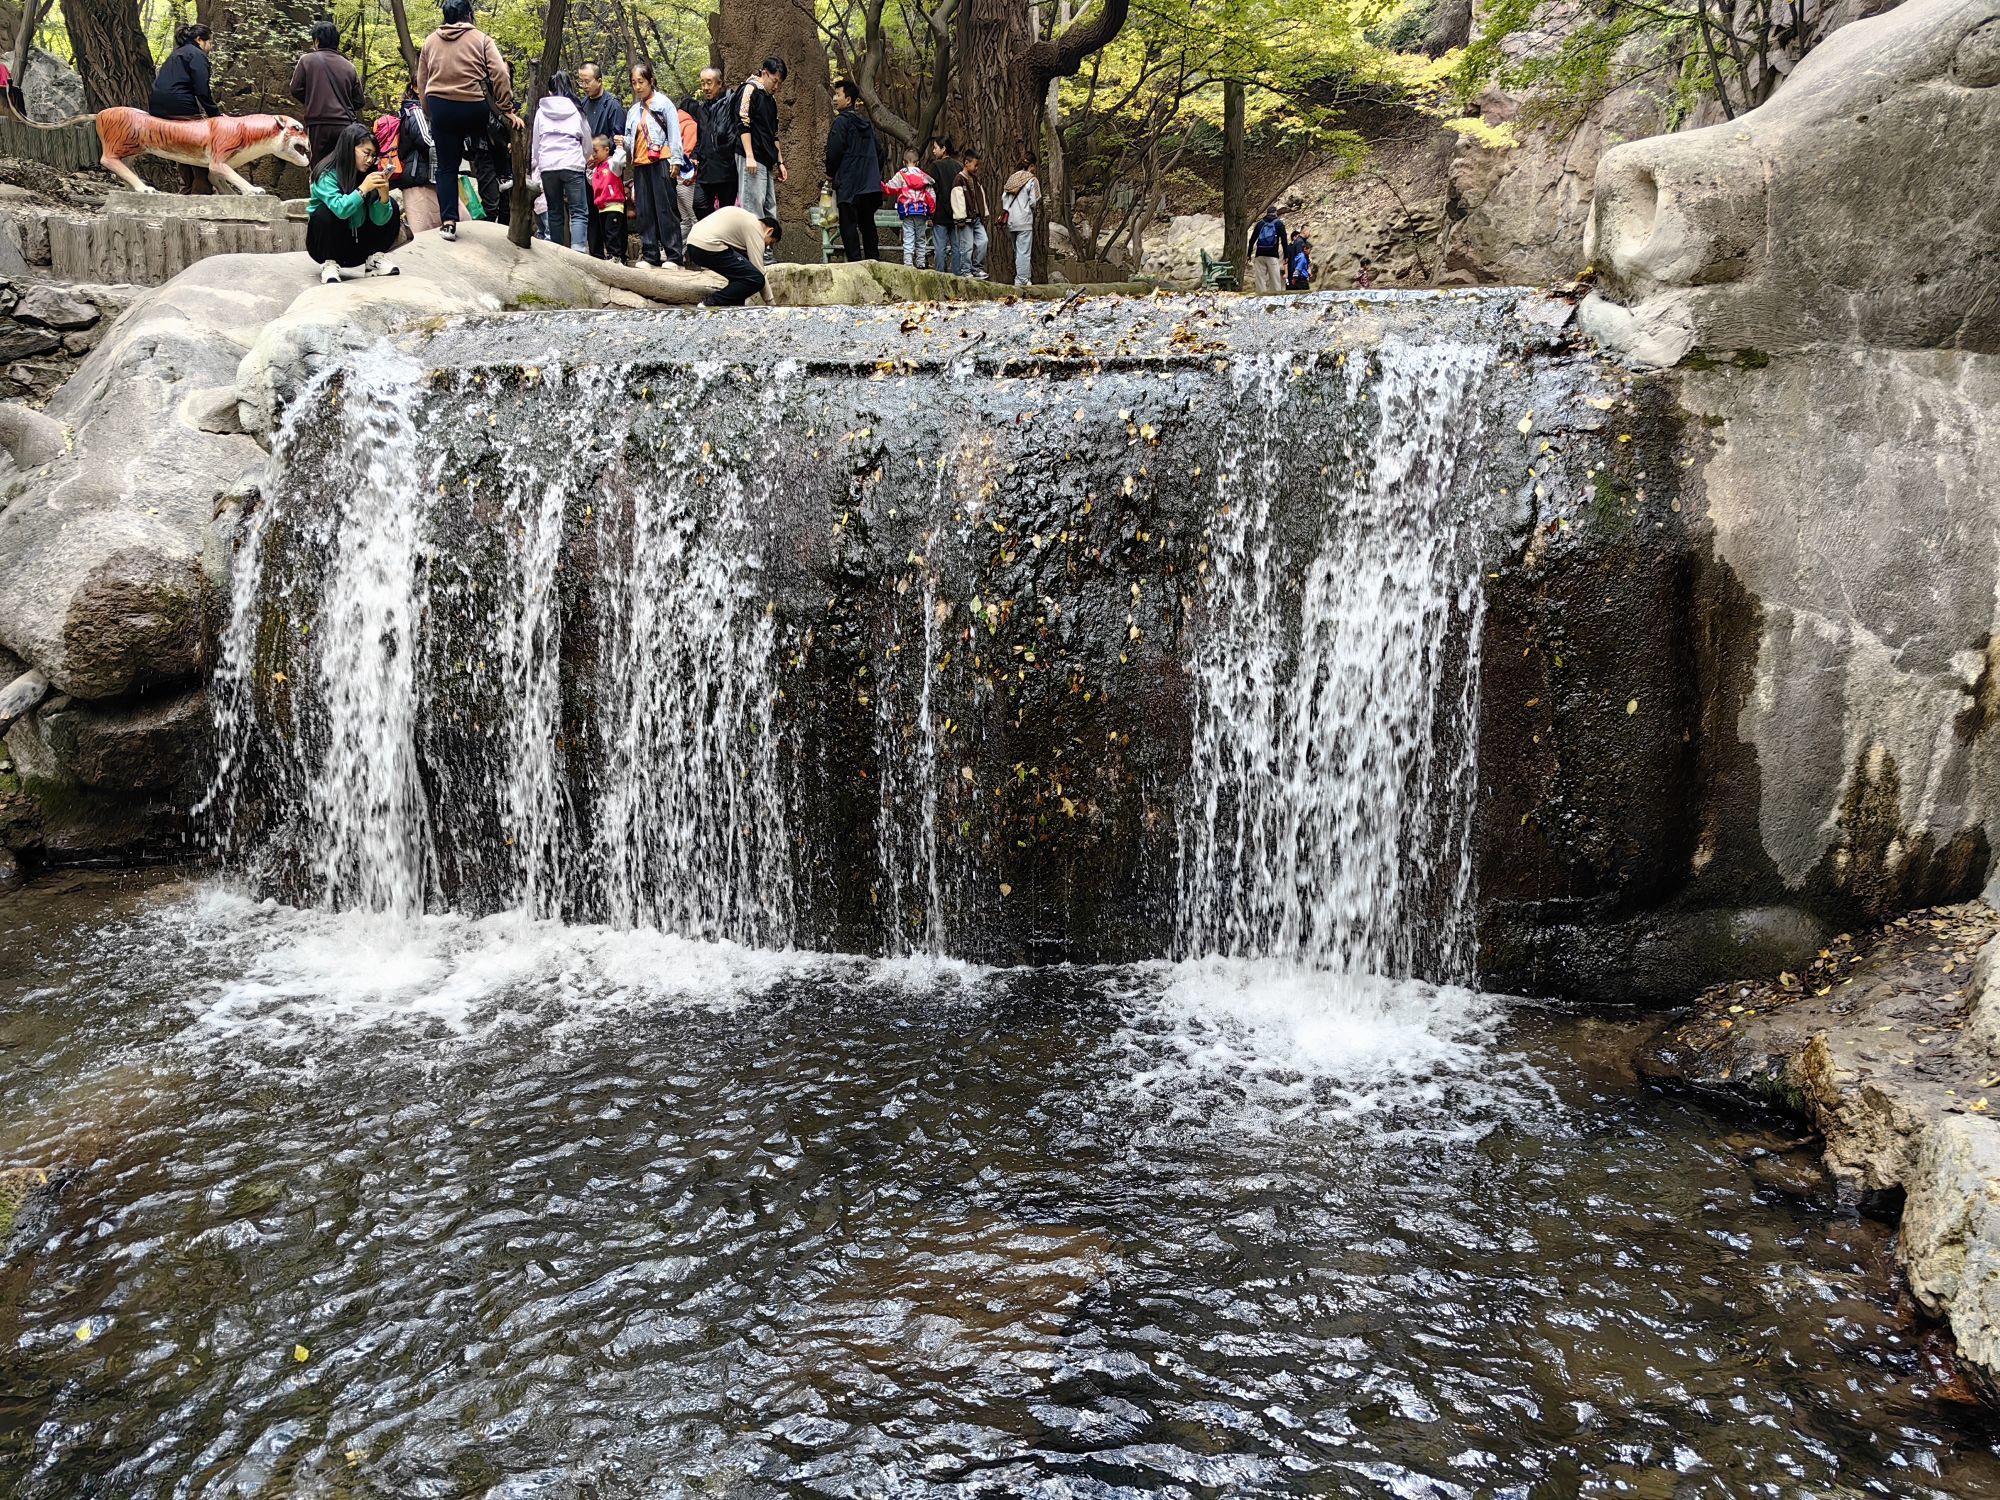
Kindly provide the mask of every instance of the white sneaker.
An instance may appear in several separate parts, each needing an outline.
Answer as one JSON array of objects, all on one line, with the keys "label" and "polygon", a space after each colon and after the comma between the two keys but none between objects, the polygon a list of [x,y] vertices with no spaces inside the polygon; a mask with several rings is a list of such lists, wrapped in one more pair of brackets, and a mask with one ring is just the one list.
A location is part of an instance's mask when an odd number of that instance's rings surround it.
[{"label": "white sneaker", "polygon": [[457,237],[457,220],[441,222],[440,233],[443,239],[447,241],[455,241]]},{"label": "white sneaker", "polygon": [[377,253],[368,257],[363,266],[361,274],[365,277],[382,277],[400,275],[400,267],[388,263],[383,253]]},{"label": "white sneaker", "polygon": [[341,280],[340,267],[332,262],[327,262],[323,267],[320,278],[321,284],[336,284]]}]

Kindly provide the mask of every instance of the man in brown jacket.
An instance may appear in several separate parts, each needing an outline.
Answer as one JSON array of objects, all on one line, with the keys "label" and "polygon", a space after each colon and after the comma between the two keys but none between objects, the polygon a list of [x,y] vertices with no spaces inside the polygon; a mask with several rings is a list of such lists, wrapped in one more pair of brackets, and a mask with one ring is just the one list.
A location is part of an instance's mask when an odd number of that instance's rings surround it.
[{"label": "man in brown jacket", "polygon": [[315,164],[328,156],[345,125],[360,121],[365,104],[360,78],[354,65],[339,50],[339,32],[332,20],[320,20],[310,29],[315,49],[299,57],[290,81],[290,96],[302,104],[302,114],[309,136],[311,159]]},{"label": "man in brown jacket", "polygon": [[416,71],[416,88],[423,99],[437,149],[440,228],[445,240],[455,240],[460,208],[458,177],[461,159],[486,142],[489,106],[502,112],[515,131],[526,127],[515,109],[508,67],[493,40],[472,24],[472,0],[444,0],[442,25],[421,44]]}]

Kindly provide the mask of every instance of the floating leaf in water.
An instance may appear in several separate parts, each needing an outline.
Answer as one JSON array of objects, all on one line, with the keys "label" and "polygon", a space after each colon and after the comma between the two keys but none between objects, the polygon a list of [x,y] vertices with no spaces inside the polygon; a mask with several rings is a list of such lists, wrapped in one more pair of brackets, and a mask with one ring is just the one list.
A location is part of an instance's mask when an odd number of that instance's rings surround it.
[{"label": "floating leaf in water", "polygon": [[1635,698],[1628,701],[1626,708],[1626,712],[1628,716],[1635,715],[1639,708],[1639,700]]},{"label": "floating leaf in water", "polygon": [[1522,417],[1517,425],[1519,432],[1524,435],[1528,434],[1532,429],[1534,412],[1530,411]]},{"label": "floating leaf in water", "polygon": [[292,1351],[294,1362],[304,1363],[310,1359],[310,1352],[307,1347],[301,1344],[295,1344]]},{"label": "floating leaf in water", "polygon": [[1589,398],[1586,404],[1599,410],[1609,410],[1614,404],[1613,399],[1608,397]]},{"label": "floating leaf in water", "polygon": [[75,1337],[78,1343],[87,1343],[94,1337],[94,1330],[90,1322],[86,1321],[77,1325],[75,1332]]},{"label": "floating leaf in water", "polygon": [[1000,893],[1003,897],[1011,896],[1012,887],[1009,883],[1002,882],[999,887]]}]

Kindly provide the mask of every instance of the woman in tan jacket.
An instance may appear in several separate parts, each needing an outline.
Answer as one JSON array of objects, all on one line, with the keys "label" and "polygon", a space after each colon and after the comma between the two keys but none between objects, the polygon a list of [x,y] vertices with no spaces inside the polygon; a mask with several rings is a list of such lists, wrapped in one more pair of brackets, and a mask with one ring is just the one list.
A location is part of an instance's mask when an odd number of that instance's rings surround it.
[{"label": "woman in tan jacket", "polygon": [[438,197],[442,236],[454,240],[460,211],[459,169],[469,143],[485,143],[490,108],[503,112],[514,130],[525,128],[515,109],[508,67],[492,39],[472,25],[472,0],[444,0],[442,25],[425,39],[418,57],[415,86],[425,105],[436,147]]}]

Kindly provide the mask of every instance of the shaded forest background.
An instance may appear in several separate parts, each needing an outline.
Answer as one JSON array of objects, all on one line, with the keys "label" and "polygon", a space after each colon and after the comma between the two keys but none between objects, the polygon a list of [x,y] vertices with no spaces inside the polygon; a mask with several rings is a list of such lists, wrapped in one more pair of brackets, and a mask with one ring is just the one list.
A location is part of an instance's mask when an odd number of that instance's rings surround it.
[{"label": "shaded forest background", "polygon": [[[1647,79],[1682,116],[1719,99],[1726,114],[1754,104],[1781,76],[1771,60],[1801,51],[1802,19],[1776,0],[1669,0],[1653,3],[1498,0],[1475,13],[1470,0],[550,0],[495,0],[478,14],[524,80],[591,59],[605,65],[621,95],[624,66],[649,60],[675,97],[689,97],[700,69],[714,64],[737,83],[770,51],[790,62],[788,160],[807,164],[787,190],[788,219],[819,193],[816,133],[824,131],[832,77],[857,79],[893,168],[902,148],[940,133],[981,149],[996,184],[1025,156],[1038,162],[1063,255],[1075,267],[1139,263],[1141,236],[1170,213],[1221,211],[1224,245],[1241,246],[1255,212],[1308,174],[1360,174],[1370,170],[1370,123],[1389,113],[1432,121],[1480,147],[1508,151],[1521,124],[1579,119],[1610,92]],[[313,20],[330,14],[375,103],[393,109],[409,76],[416,45],[440,18],[431,0],[28,0],[26,34],[20,7],[0,3],[0,36],[12,36],[17,61],[33,44],[76,66],[89,107],[140,102],[179,25],[199,19],[216,28],[216,97],[231,112],[291,109],[284,87]],[[1535,116],[1500,123],[1481,115],[1477,101],[1496,86],[1533,90]]]}]

